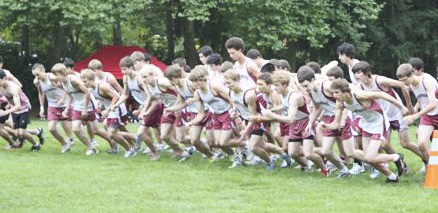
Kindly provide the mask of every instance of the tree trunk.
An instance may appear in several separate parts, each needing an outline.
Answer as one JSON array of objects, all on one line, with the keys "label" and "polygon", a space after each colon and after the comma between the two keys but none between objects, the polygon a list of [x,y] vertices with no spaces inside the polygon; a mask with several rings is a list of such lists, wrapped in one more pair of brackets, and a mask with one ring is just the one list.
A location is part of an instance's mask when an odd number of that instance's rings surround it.
[{"label": "tree trunk", "polygon": [[24,64],[28,64],[30,60],[30,45],[29,30],[29,26],[27,25],[23,25],[21,28],[21,49],[22,47],[21,51],[23,62]]},{"label": "tree trunk", "polygon": [[172,16],[172,6],[173,8],[172,1],[171,1],[170,0],[165,8],[166,20],[166,27],[167,47],[167,51],[166,62],[168,62],[168,63],[174,59],[174,55],[175,43],[174,39],[175,35],[174,24]]},{"label": "tree trunk", "polygon": [[123,44],[122,38],[121,23],[120,11],[117,5],[115,5],[115,15],[114,13],[115,18],[115,22],[113,26],[113,45],[122,46]]},{"label": "tree trunk", "polygon": [[193,21],[192,21],[185,19],[184,24],[185,22],[185,29],[183,32],[184,41],[184,45],[185,57],[188,65],[192,67],[195,65],[197,60],[196,55],[195,43],[194,36],[194,25]]},{"label": "tree trunk", "polygon": [[50,63],[53,64],[60,61],[66,54],[67,46],[66,27],[61,25],[60,23],[63,18],[62,11],[61,9],[56,11],[56,15],[53,18],[54,25],[53,40],[53,51],[50,59]]}]

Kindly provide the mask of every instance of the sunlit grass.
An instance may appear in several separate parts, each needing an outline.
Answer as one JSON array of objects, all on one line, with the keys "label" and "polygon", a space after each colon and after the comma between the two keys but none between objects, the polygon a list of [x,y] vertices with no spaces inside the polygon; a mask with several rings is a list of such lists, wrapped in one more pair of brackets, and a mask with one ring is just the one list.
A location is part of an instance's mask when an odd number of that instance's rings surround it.
[{"label": "sunlit grass", "polygon": [[[406,150],[401,149],[397,138],[393,136],[393,143],[398,151],[403,152],[412,172],[400,178],[400,183],[387,185],[383,176],[371,181],[368,173],[360,176],[343,179],[333,177],[323,178],[317,171],[307,175],[296,169],[276,169],[272,171],[266,171],[264,165],[229,169],[230,162],[226,160],[211,164],[197,154],[185,162],[179,163],[166,152],[158,162],[151,162],[147,156],[140,154],[128,160],[121,155],[111,155],[104,153],[108,146],[104,141],[99,140],[101,153],[96,156],[85,157],[85,147],[76,140],[73,150],[65,155],[60,153],[60,145],[46,132],[46,143],[39,153],[31,153],[28,142],[22,150],[7,150],[0,148],[0,212],[216,212],[390,212],[434,212],[438,207],[438,190],[427,190],[423,188],[424,176],[415,174],[422,165],[420,159]],[[30,128],[46,127],[46,123],[34,120]],[[135,130],[136,125],[129,125],[130,129]]]}]

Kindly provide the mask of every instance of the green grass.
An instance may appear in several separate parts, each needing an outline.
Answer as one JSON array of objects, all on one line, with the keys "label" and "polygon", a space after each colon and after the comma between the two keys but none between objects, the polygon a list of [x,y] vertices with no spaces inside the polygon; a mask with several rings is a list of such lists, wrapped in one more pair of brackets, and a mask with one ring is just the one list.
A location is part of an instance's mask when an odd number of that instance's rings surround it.
[{"label": "green grass", "polygon": [[[20,150],[7,150],[0,148],[0,212],[216,212],[370,212],[434,212],[438,207],[438,190],[427,190],[423,188],[424,176],[415,174],[421,166],[421,161],[408,151],[402,150],[395,136],[393,139],[396,149],[404,153],[408,164],[413,174],[401,177],[399,184],[384,184],[385,177],[380,177],[376,180],[369,179],[367,174],[346,179],[324,178],[317,172],[305,174],[295,169],[277,169],[267,172],[263,166],[228,169],[230,163],[225,160],[213,164],[207,163],[198,153],[186,162],[180,163],[165,153],[157,163],[142,154],[126,160],[122,155],[111,155],[104,153],[108,146],[102,140],[99,147],[101,151],[100,155],[88,157],[84,155],[85,147],[77,141],[72,152],[65,154],[60,154],[60,145],[46,132],[46,143],[40,152],[31,154],[29,142]],[[46,127],[46,122],[33,121],[31,128]],[[129,129],[135,129],[135,125],[131,125]]]}]

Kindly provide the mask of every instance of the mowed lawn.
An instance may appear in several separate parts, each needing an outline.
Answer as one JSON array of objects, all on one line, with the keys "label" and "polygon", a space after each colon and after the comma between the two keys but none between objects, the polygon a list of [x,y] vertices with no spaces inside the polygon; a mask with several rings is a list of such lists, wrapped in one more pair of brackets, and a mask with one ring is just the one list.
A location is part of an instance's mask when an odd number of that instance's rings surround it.
[{"label": "mowed lawn", "polygon": [[[412,174],[401,176],[399,184],[386,184],[383,175],[375,180],[369,179],[369,173],[344,179],[333,177],[323,178],[318,171],[308,174],[296,169],[281,169],[277,168],[273,171],[266,171],[264,165],[227,169],[230,164],[228,159],[209,164],[198,152],[187,161],[180,163],[166,152],[162,153],[162,158],[155,163],[146,156],[141,154],[127,160],[122,154],[109,156],[105,151],[108,147],[105,141],[99,140],[101,153],[96,156],[84,156],[85,148],[77,139],[72,152],[60,154],[60,147],[47,130],[47,123],[40,121],[32,121],[31,128],[41,127],[45,129],[46,142],[41,150],[36,153],[29,152],[30,144],[26,143],[22,150],[7,150],[0,147],[0,212],[218,212],[392,212],[438,212],[438,190],[423,189],[424,175],[415,174],[421,167],[421,161],[408,151],[400,149],[397,138],[393,137],[394,146],[404,154]],[[414,139],[414,127],[411,127],[411,138]],[[129,129],[136,130],[136,125],[130,124]],[[391,167],[394,171],[395,167],[391,162]],[[1,146],[6,144],[2,139]]]}]

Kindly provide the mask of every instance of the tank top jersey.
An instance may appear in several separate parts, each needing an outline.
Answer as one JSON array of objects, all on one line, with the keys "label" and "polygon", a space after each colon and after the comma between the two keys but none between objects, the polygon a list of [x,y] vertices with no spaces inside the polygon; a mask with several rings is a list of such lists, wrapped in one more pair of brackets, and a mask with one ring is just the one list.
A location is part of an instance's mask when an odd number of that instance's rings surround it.
[{"label": "tank top jersey", "polygon": [[245,56],[245,60],[243,64],[239,64],[238,62],[235,63],[233,67],[239,74],[240,79],[240,83],[243,89],[251,89],[256,87],[256,79],[249,74],[248,69],[248,63],[252,60],[246,57]]},{"label": "tank top jersey", "polygon": [[[248,105],[245,100],[246,95],[248,91],[254,90],[255,92],[255,89],[249,89],[245,91],[243,91],[238,94],[230,90],[230,96],[231,100],[235,103],[237,110],[240,116],[245,120],[249,120],[250,113],[249,110]],[[261,109],[267,107],[267,104],[261,94],[256,92],[256,111],[257,113],[261,113]]]},{"label": "tank top jersey", "polygon": [[59,99],[65,95],[65,91],[62,89],[53,85],[49,77],[49,74],[47,74],[47,77],[45,81],[40,80],[39,82],[40,84],[40,89],[43,94],[45,94],[48,104],[49,107],[66,107],[65,102],[62,106],[57,103]]},{"label": "tank top jersey", "polygon": [[259,97],[261,97],[262,98],[264,103],[266,104],[266,108],[268,108],[269,109],[274,107],[274,103],[273,103],[271,95],[268,97],[267,95],[263,93],[259,93],[258,96]]},{"label": "tank top jersey", "polygon": [[[302,96],[299,91],[295,90],[289,88],[289,90],[286,96],[281,95],[281,102],[283,106],[283,108],[281,111],[281,115],[285,116],[289,113],[288,112],[290,105],[289,101],[291,96],[294,95],[298,95]],[[294,120],[296,121],[301,120],[307,117],[308,119],[309,115],[309,112],[306,104],[305,104],[302,106],[298,107]],[[302,97],[302,98],[305,103],[304,97]]]},{"label": "tank top jersey", "polygon": [[352,103],[350,104],[343,102],[344,107],[349,110],[354,114],[358,114],[362,119],[362,129],[367,132],[373,134],[383,134],[389,127],[389,122],[386,115],[383,110],[380,106],[377,101],[371,100],[371,106],[367,108],[362,105],[357,99],[354,93],[352,95]]},{"label": "tank top jersey", "polygon": [[322,107],[323,111],[323,115],[333,116],[335,115],[337,110],[336,107],[336,101],[334,97],[330,97],[325,94],[323,85],[325,81],[322,81],[321,83],[320,90],[316,92],[312,91],[310,92],[310,96],[315,103],[321,107]]},{"label": "tank top jersey", "polygon": [[207,82],[206,92],[199,89],[196,90],[200,98],[204,104],[208,104],[209,108],[212,112],[213,113],[218,114],[222,114],[226,112],[230,109],[230,104],[225,101],[222,97],[217,96],[212,93],[210,86],[210,82]]},{"label": "tank top jersey", "polygon": [[[176,88],[177,93],[183,98],[184,102],[185,101],[190,98],[193,98],[193,93],[190,89],[188,83],[188,79],[184,79],[184,81],[182,87],[183,88],[177,87]],[[188,105],[187,105],[185,109],[183,109],[187,112],[194,113],[198,113],[198,109],[197,108],[196,103],[192,103]],[[209,106],[205,106],[205,110],[207,110]]]},{"label": "tank top jersey", "polygon": [[151,95],[162,102],[166,108],[171,106],[175,104],[177,99],[177,95],[174,91],[169,89],[170,90],[162,91],[159,87],[159,79],[161,78],[158,78],[153,86],[149,85],[148,85]]},{"label": "tank top jersey", "polygon": [[[424,80],[425,76],[422,76],[420,82],[417,86],[414,86],[410,85],[410,88],[411,90],[414,94],[418,101],[420,105],[420,108],[423,109],[427,106],[429,101],[428,98],[426,89],[424,84]],[[427,115],[434,116],[434,115],[438,115],[438,99],[437,101],[437,107],[436,107],[431,111],[427,113]],[[438,85],[436,82],[435,86],[436,88],[435,93],[435,97],[438,97]]]},{"label": "tank top jersey", "polygon": [[[84,100],[84,94],[76,89],[77,88],[74,88],[71,82],[70,76],[67,76],[68,79],[66,84],[62,83],[62,86],[67,93],[71,95],[72,99],[72,102],[73,110],[83,110]],[[92,98],[90,96],[90,100],[87,107],[87,111],[91,111],[95,108],[93,108]]]},{"label": "tank top jersey", "polygon": [[[99,92],[99,88],[102,83],[103,82],[98,82],[95,88],[90,88],[91,93],[92,93],[96,100],[100,101],[105,108],[105,109],[109,109],[111,104],[111,99],[101,96]],[[127,114],[127,111],[125,103],[123,103],[119,105],[119,111],[120,115],[124,115]],[[116,91],[115,91],[117,95],[118,95]],[[108,117],[110,117],[109,115]],[[111,115],[111,112],[110,113]]]},{"label": "tank top jersey", "polygon": [[[12,113],[14,114],[18,114],[26,112],[28,112],[31,108],[30,102],[28,98],[22,90],[20,90],[19,95],[20,103],[21,107],[16,111]],[[10,104],[13,104],[13,97],[11,93],[8,92],[4,94],[4,95]]]},{"label": "tank top jersey", "polygon": [[145,93],[141,87],[140,89],[140,85],[138,81],[138,74],[136,74],[132,79],[128,76],[126,76],[125,81],[130,92],[132,96],[138,104],[142,105],[146,102],[147,98],[147,96],[146,91]]},{"label": "tank top jersey", "polygon": [[[393,105],[393,104],[386,100],[382,99],[377,99],[377,101],[381,107],[388,117],[389,121],[393,121],[402,119],[403,115],[399,108]],[[402,103],[402,102],[399,96],[392,87],[389,91],[386,91],[378,85],[377,80],[378,76],[376,75],[372,75],[372,81],[371,86],[368,86],[362,83],[359,83],[361,87],[364,91],[376,91],[380,92],[381,91],[385,92],[393,97],[400,103]]]}]

